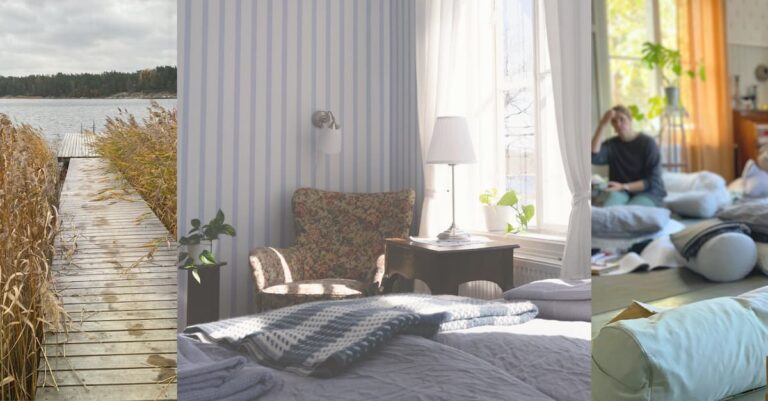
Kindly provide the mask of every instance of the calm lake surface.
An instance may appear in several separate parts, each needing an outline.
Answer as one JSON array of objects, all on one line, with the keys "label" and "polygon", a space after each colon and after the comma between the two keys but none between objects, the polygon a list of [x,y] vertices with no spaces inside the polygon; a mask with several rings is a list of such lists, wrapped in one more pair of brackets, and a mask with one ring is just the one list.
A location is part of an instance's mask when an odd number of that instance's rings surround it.
[{"label": "calm lake surface", "polygon": [[[118,115],[118,108],[127,110],[139,119],[146,117],[151,100],[147,99],[0,99],[0,113],[6,114],[15,122],[28,124],[41,129],[47,137],[54,139],[60,134],[70,132],[80,132],[81,126],[85,129],[91,129],[94,123],[98,132],[103,128],[107,117],[113,117]],[[176,99],[157,99],[158,104],[166,108],[176,108]]]}]

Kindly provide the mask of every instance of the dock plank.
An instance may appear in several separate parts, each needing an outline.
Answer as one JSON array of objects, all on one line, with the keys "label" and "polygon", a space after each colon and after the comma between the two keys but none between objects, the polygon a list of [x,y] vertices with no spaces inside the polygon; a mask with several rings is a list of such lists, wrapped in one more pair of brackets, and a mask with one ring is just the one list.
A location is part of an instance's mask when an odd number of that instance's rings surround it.
[{"label": "dock plank", "polygon": [[85,158],[98,157],[93,147],[95,137],[93,134],[83,133],[66,133],[61,135],[61,139],[57,153],[58,158]]},{"label": "dock plank", "polygon": [[[107,163],[93,154],[85,138],[77,136],[66,136],[59,149],[59,157],[71,157],[62,190],[59,210],[61,221],[52,268],[54,284],[71,322],[60,331],[46,334],[44,348],[46,357],[40,361],[37,400],[176,400],[175,371],[177,292],[176,244],[168,244],[169,233],[140,197],[129,189],[116,191],[120,197],[101,196],[117,188],[116,177],[106,170]],[[157,241],[157,248],[146,245]]]}]

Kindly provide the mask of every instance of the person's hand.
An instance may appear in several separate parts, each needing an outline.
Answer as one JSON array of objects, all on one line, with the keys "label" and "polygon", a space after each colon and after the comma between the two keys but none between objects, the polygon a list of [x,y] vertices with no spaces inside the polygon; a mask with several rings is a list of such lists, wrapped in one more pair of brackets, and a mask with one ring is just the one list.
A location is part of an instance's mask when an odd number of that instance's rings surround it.
[{"label": "person's hand", "polygon": [[615,117],[615,113],[616,113],[613,109],[609,109],[603,116],[600,121],[600,124],[603,125],[607,124]]},{"label": "person's hand", "polygon": [[605,190],[609,192],[620,192],[625,190],[625,185],[621,183],[613,181],[609,181],[607,186]]}]

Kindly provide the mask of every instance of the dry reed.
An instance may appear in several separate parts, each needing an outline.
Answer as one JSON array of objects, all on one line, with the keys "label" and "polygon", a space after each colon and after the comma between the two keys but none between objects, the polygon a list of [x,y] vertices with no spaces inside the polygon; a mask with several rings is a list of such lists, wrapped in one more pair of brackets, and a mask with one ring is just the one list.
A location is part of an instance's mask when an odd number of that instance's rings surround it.
[{"label": "dry reed", "polygon": [[176,234],[176,190],[177,186],[176,175],[176,149],[177,139],[176,110],[168,110],[153,102],[149,109],[149,116],[140,122],[131,114],[120,110],[117,117],[109,118],[103,132],[97,136],[95,143],[96,152],[110,163],[142,197],[175,238]]},{"label": "dry reed", "polygon": [[34,399],[38,375],[37,371],[40,358],[45,357],[42,345],[46,331],[57,329],[66,320],[66,315],[58,300],[52,283],[49,264],[54,252],[54,240],[57,228],[57,216],[56,207],[58,192],[59,168],[54,154],[40,132],[27,125],[13,124],[7,116],[0,114],[0,394],[0,400],[29,400]]}]

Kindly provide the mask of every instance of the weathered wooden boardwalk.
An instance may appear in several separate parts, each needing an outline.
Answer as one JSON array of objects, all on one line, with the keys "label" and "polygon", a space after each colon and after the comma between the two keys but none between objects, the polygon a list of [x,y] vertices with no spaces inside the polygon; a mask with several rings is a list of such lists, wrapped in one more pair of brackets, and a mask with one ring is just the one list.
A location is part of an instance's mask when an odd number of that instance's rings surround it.
[{"label": "weathered wooden boardwalk", "polygon": [[61,231],[56,241],[57,252],[53,262],[54,282],[71,320],[67,331],[47,334],[45,342],[46,360],[40,362],[37,400],[176,400],[175,382],[177,297],[176,245],[167,243],[169,233],[141,198],[132,190],[117,190],[116,177],[106,171],[106,162],[98,158],[71,158],[60,200]]},{"label": "weathered wooden boardwalk", "polygon": [[82,133],[65,133],[61,135],[61,141],[58,147],[57,156],[59,159],[70,158],[79,158],[98,157],[98,156],[91,145],[94,144],[95,136],[91,134]]}]

